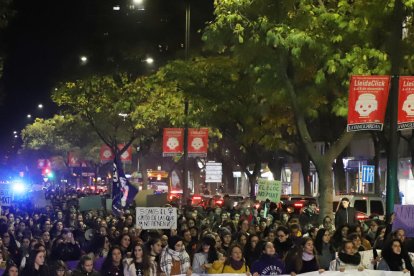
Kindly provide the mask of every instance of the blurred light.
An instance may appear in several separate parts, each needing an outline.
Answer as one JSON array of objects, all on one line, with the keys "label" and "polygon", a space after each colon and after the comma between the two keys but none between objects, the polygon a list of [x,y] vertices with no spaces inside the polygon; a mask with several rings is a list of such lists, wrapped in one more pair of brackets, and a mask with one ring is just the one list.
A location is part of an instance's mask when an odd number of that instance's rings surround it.
[{"label": "blurred light", "polygon": [[144,1],[142,0],[133,0],[133,3],[137,5],[139,5],[143,4]]},{"label": "blurred light", "polygon": [[80,59],[82,65],[83,63],[83,65],[87,63],[88,62],[88,58],[85,56],[81,56]]},{"label": "blurred light", "polygon": [[43,104],[38,104],[38,108],[41,109],[43,108]]},{"label": "blurred light", "polygon": [[14,192],[18,193],[22,193],[25,192],[26,188],[24,184],[21,182],[16,182],[14,183],[12,188]]},{"label": "blurred light", "polygon": [[14,135],[14,138],[18,138],[18,135]]},{"label": "blurred light", "polygon": [[31,114],[27,114],[27,118],[31,118],[32,117]]},{"label": "blurred light", "polygon": [[120,6],[113,6],[113,10],[115,11],[119,11],[120,10]]},{"label": "blurred light", "polygon": [[13,134],[17,134],[17,131],[13,131]]},{"label": "blurred light", "polygon": [[153,58],[149,57],[146,59],[145,58],[145,62],[148,64],[153,64],[154,60]]}]

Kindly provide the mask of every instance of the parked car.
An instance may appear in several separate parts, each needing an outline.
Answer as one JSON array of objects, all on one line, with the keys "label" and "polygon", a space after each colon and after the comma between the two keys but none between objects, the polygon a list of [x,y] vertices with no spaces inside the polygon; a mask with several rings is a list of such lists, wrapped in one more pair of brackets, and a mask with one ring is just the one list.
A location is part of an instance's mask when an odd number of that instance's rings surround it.
[{"label": "parked car", "polygon": [[351,208],[353,206],[357,213],[357,220],[366,220],[375,216],[378,216],[378,218],[383,219],[385,214],[385,203],[382,197],[374,195],[365,195],[352,194],[350,195],[335,195],[333,199],[333,208],[334,214],[338,210],[341,199],[345,197],[349,199]]},{"label": "parked car", "polygon": [[311,196],[301,195],[282,195],[281,197],[281,201],[279,204],[279,208],[280,208],[289,213],[291,213],[300,214],[303,208],[310,204],[311,203],[315,203],[319,207],[317,198]]}]

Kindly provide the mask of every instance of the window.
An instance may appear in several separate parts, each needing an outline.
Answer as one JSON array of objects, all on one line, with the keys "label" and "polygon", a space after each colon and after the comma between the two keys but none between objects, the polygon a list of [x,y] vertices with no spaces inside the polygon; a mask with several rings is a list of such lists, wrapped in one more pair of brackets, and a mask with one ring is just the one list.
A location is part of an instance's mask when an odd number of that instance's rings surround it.
[{"label": "window", "polygon": [[367,201],[365,200],[355,200],[354,205],[355,210],[358,211],[365,213],[367,213]]},{"label": "window", "polygon": [[384,210],[383,206],[382,201],[376,200],[371,200],[370,203],[370,208],[371,214],[384,215]]}]

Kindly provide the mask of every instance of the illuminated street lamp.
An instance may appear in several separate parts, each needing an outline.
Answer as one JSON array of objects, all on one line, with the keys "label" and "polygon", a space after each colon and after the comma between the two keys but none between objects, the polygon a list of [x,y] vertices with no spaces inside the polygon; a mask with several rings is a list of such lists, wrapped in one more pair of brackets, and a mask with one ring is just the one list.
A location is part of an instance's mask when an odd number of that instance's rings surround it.
[{"label": "illuminated street lamp", "polygon": [[88,61],[88,57],[86,56],[81,56],[80,59],[82,65],[86,64]]},{"label": "illuminated street lamp", "polygon": [[13,134],[16,135],[17,133],[17,131],[13,131]]},{"label": "illuminated street lamp", "polygon": [[27,117],[29,119],[33,116],[31,114],[27,114],[26,118]]},{"label": "illuminated street lamp", "polygon": [[43,104],[39,103],[41,104],[38,104],[37,108],[38,106],[38,109],[43,109]]},{"label": "illuminated street lamp", "polygon": [[154,59],[151,57],[149,57],[144,60],[147,64],[149,64],[150,65],[154,63]]}]

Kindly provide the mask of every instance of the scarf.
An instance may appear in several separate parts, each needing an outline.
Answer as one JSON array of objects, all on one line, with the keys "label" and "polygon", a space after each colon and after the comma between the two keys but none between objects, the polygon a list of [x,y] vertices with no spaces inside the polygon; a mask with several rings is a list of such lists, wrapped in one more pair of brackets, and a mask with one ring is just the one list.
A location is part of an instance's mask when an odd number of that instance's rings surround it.
[{"label": "scarf", "polygon": [[235,270],[239,270],[243,267],[244,263],[244,261],[243,260],[237,261],[232,258],[230,258],[230,266]]},{"label": "scarf", "polygon": [[305,261],[309,261],[313,260],[315,256],[312,254],[306,253],[308,252],[303,252],[302,256],[302,260]]},{"label": "scarf", "polygon": [[383,256],[390,269],[390,271],[402,271],[403,269],[403,256],[400,254],[396,254],[393,252],[391,252],[388,257],[388,254],[384,256]]},{"label": "scarf", "polygon": [[162,271],[168,275],[170,275],[173,261],[173,259],[176,261],[180,261],[180,266],[181,274],[186,274],[187,271],[190,267],[190,258],[187,252],[184,250],[180,252],[175,251],[167,247],[161,252],[160,263],[161,271]]},{"label": "scarf", "polygon": [[359,265],[361,261],[361,255],[358,253],[357,253],[353,255],[349,255],[343,252],[339,252],[338,255],[339,259],[346,264],[357,265]]}]

